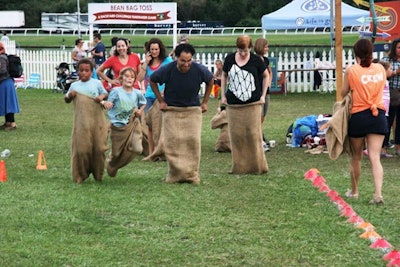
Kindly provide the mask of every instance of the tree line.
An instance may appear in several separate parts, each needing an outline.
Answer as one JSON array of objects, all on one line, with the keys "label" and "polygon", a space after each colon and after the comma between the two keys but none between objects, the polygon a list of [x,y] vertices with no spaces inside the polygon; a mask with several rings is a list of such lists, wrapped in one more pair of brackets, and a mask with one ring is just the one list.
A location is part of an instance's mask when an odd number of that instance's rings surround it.
[{"label": "tree line", "polygon": [[[183,21],[193,20],[206,21],[221,21],[225,27],[242,26],[252,26],[257,27],[261,26],[261,17],[266,14],[273,12],[291,2],[291,0],[198,0],[176,0],[178,9],[178,20]],[[29,0],[9,1],[1,0],[2,4],[2,10],[21,10],[25,12],[25,27],[41,28],[41,12],[54,13],[73,13],[77,12],[77,6],[78,0]],[[132,0],[79,0],[80,8],[80,13],[88,13],[88,3],[132,3]],[[143,0],[137,2],[172,2],[169,0],[161,0],[157,1]],[[342,2],[355,6],[353,0],[346,0]],[[329,2],[332,0],[309,0],[312,1],[322,1]],[[382,2],[376,0],[374,2]]]}]

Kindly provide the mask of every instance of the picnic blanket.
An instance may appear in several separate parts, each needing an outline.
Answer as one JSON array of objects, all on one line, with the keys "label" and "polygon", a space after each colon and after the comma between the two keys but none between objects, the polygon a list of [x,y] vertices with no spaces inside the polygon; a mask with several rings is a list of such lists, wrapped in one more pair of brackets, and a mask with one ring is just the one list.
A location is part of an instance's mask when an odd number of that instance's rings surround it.
[{"label": "picnic blanket", "polygon": [[226,110],[222,110],[215,114],[211,121],[211,129],[220,129],[220,133],[216,143],[215,146],[215,151],[220,152],[231,152],[230,138],[229,133],[228,125],[227,112]]},{"label": "picnic blanket", "polygon": [[142,139],[142,130],[141,123],[138,117],[134,117],[134,110],[128,124],[122,127],[116,127],[111,124],[111,132],[110,137],[112,145],[111,153],[107,159],[107,172],[110,177],[115,177],[119,169],[125,166],[133,160],[137,155],[141,154],[143,150]]},{"label": "picnic blanket", "polygon": [[168,172],[164,182],[171,183],[180,183],[184,182],[196,184],[200,183],[199,169],[201,150],[201,137],[202,115],[201,107],[168,107],[166,111],[162,113],[162,120],[161,139],[163,139],[163,145],[168,167]]},{"label": "picnic blanket", "polygon": [[231,174],[260,174],[268,172],[268,167],[262,144],[261,108],[261,102],[255,102],[249,104],[231,105],[227,105],[228,124],[231,141],[232,163],[232,167]]},{"label": "picnic blanket", "polygon": [[105,152],[107,149],[108,125],[104,112],[100,104],[95,102],[93,98],[77,93],[73,100],[74,108],[74,115],[71,148],[71,164],[72,178],[74,182],[81,183],[92,173],[95,180],[100,181],[102,180],[104,172],[105,158]]}]

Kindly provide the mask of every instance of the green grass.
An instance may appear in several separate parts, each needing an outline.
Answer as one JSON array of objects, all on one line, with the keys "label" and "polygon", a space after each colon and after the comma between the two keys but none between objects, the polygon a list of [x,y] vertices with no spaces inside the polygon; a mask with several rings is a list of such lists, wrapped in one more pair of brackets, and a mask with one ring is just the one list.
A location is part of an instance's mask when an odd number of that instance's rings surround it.
[{"label": "green grass", "polygon": [[[370,242],[358,236],[364,232],[347,222],[333,203],[302,176],[311,168],[319,169],[330,187],[342,195],[349,186],[348,159],[344,156],[332,162],[326,154],[316,155],[305,154],[303,148],[290,148],[285,145],[285,134],[288,126],[296,117],[330,112],[336,95],[310,93],[282,95],[273,95],[264,128],[268,138],[276,140],[277,146],[266,154],[270,171],[265,175],[230,175],[231,155],[215,153],[213,148],[219,132],[210,128],[210,121],[216,109],[216,99],[210,99],[209,110],[203,117],[202,152],[200,171],[202,183],[198,186],[183,184],[165,184],[160,181],[167,173],[167,162],[143,162],[141,156],[119,171],[116,178],[105,177],[103,182],[97,184],[92,177],[81,185],[72,183],[70,172],[70,139],[72,128],[73,105],[63,103],[63,95],[52,93],[48,90],[18,90],[22,113],[16,115],[18,130],[11,132],[0,131],[0,150],[10,148],[12,155],[5,159],[8,181],[0,184],[0,266],[241,266],[384,266],[388,263],[382,260],[383,253],[369,248]],[[386,201],[383,206],[371,206],[367,204],[374,191],[368,159],[363,160],[359,200],[348,200],[357,214],[375,226],[377,232],[398,249],[400,245],[398,218],[400,197],[399,158],[382,160],[385,172],[384,195]],[[38,150],[43,150],[47,159],[48,171],[35,170]]]},{"label": "green grass", "polygon": [[[269,34],[265,37],[269,40],[271,47],[276,46],[284,47],[289,45],[294,46],[312,46],[321,45],[330,46],[330,34],[281,34],[277,35],[273,34]],[[77,36],[68,35],[36,36],[27,36],[15,35],[9,37],[16,41],[19,46],[24,47],[58,47],[63,43],[68,47],[73,47]],[[234,47],[236,42],[237,35],[213,36],[202,36],[194,35],[190,37],[190,41],[195,47],[226,46]],[[111,36],[105,35],[101,36],[103,41],[108,47],[111,43],[111,38],[115,36],[124,37],[130,39],[133,47],[138,48],[142,48],[143,44],[151,38],[155,36],[151,35],[134,35],[136,36],[115,34]],[[343,34],[343,45],[351,46],[359,38],[359,34]],[[159,35],[158,37],[163,41],[165,45],[171,47],[173,43],[172,36]],[[259,35],[250,35],[254,40],[263,36]],[[89,36],[82,36],[82,39],[89,40]]]}]

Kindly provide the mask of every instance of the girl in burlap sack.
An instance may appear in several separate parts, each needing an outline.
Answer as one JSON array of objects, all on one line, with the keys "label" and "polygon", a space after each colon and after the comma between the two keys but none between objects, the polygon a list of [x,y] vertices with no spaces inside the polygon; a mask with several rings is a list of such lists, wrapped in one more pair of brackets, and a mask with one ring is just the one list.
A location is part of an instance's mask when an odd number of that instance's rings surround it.
[{"label": "girl in burlap sack", "polygon": [[116,87],[111,91],[107,101],[103,101],[103,106],[109,110],[108,114],[111,124],[111,131],[110,135],[111,141],[111,152],[107,159],[107,172],[110,177],[115,177],[119,169],[131,162],[137,154],[141,154],[143,149],[142,144],[142,130],[140,120],[140,118],[145,107],[146,100],[141,91],[133,88],[136,78],[136,72],[130,67],[126,67],[120,71],[120,81],[123,87]]},{"label": "girl in burlap sack", "polygon": [[72,177],[73,181],[80,184],[92,173],[95,180],[102,181],[104,171],[105,155],[107,148],[107,144],[108,126],[101,104],[107,96],[107,93],[99,80],[91,78],[92,75],[93,65],[90,59],[83,59],[78,62],[77,69],[78,69],[79,81],[73,83],[65,96],[65,103],[74,102],[74,120],[72,136],[71,155],[71,163]]},{"label": "girl in burlap sack", "polygon": [[227,56],[224,61],[223,72],[221,80],[221,87],[224,88],[229,80],[229,85],[227,91],[221,90],[221,104],[227,104],[228,126],[231,140],[232,168],[231,174],[259,174],[268,172],[268,168],[262,144],[261,107],[265,102],[265,98],[269,82],[269,73],[267,68],[259,56],[251,53],[252,41],[248,35],[243,35],[238,37],[236,43],[237,51]]}]

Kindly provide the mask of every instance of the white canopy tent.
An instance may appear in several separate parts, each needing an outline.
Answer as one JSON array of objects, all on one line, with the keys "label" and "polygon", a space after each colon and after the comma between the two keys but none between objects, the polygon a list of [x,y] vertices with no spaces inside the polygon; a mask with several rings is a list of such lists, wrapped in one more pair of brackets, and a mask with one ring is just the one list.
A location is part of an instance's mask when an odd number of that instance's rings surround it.
[{"label": "white canopy tent", "polygon": [[[298,29],[331,27],[334,23],[331,19],[334,13],[332,10],[335,6],[331,7],[330,0],[293,0],[292,2],[274,12],[264,15],[261,20],[262,24],[262,28],[264,31],[269,30]],[[357,20],[364,17],[370,17],[369,11],[356,8],[342,2],[341,4],[342,14],[342,26],[361,26],[364,24]]]}]

